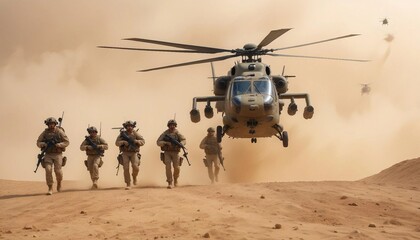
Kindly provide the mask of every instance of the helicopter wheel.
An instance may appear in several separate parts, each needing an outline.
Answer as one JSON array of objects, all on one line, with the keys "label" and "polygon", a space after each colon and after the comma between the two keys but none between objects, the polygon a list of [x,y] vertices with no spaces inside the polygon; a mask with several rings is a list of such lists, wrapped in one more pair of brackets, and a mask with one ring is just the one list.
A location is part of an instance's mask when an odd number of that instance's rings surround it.
[{"label": "helicopter wheel", "polygon": [[257,138],[252,138],[251,141],[251,143],[256,143],[257,142]]},{"label": "helicopter wheel", "polygon": [[217,139],[217,141],[219,144],[222,140],[223,133],[223,129],[222,126],[217,126],[217,137],[216,135]]},{"label": "helicopter wheel", "polygon": [[282,139],[281,139],[283,143],[283,147],[288,147],[288,135],[287,131],[283,131],[281,137],[282,135]]}]

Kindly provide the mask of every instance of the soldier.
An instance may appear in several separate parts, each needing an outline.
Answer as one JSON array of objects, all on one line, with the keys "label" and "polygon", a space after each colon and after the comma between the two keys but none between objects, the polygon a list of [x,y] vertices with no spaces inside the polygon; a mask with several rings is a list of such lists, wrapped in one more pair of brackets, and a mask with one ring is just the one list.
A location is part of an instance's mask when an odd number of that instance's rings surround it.
[{"label": "soldier", "polygon": [[133,184],[136,185],[137,183],[137,178],[139,171],[140,160],[141,156],[139,152],[140,150],[140,146],[144,146],[145,142],[144,138],[138,133],[133,129],[137,126],[135,121],[127,121],[122,125],[126,130],[121,129],[120,133],[116,140],[115,144],[120,148],[122,158],[124,173],[124,177],[126,185],[126,190],[129,190],[131,187],[131,182],[130,171],[129,167],[131,162],[132,170]]},{"label": "soldier", "polygon": [[80,150],[86,151],[87,157],[85,164],[90,174],[93,184],[91,189],[97,189],[98,187],[97,182],[99,178],[99,168],[102,166],[103,162],[101,157],[104,156],[104,150],[108,150],[108,145],[104,139],[97,135],[98,133],[97,128],[93,126],[86,129],[90,136],[86,136],[80,147]]},{"label": "soldier", "polygon": [[[218,182],[218,175],[220,168],[219,154],[221,154],[221,149],[222,149],[221,145],[217,141],[214,128],[211,127],[207,129],[207,136],[204,137],[199,146],[202,149],[204,149],[206,156],[204,160],[205,165],[208,169],[208,175],[213,185],[214,181]],[[214,165],[214,172],[213,169],[213,163]]]},{"label": "soldier", "polygon": [[[168,135],[175,139],[183,145],[187,144],[184,136],[176,129],[178,123],[174,120],[169,120],[167,124],[168,129],[161,134],[157,141],[157,145],[160,146],[162,151],[164,151],[164,163],[166,167],[166,176],[168,185],[167,188],[171,190],[173,181],[175,188],[178,184],[178,180],[180,171],[180,166],[181,164],[179,155],[180,147],[175,145],[168,141],[165,141],[165,135]],[[172,173],[171,162],[174,168],[173,177]]]},{"label": "soldier", "polygon": [[69,144],[69,140],[62,128],[57,126],[58,123],[56,119],[52,117],[45,119],[44,123],[48,126],[40,135],[37,140],[37,146],[43,150],[45,149],[45,155],[42,164],[45,169],[46,177],[46,182],[48,186],[48,190],[47,195],[52,195],[52,187],[54,182],[52,172],[53,167],[56,176],[57,184],[57,191],[60,192],[62,188],[62,183],[63,177],[62,166],[64,165],[62,153]]}]

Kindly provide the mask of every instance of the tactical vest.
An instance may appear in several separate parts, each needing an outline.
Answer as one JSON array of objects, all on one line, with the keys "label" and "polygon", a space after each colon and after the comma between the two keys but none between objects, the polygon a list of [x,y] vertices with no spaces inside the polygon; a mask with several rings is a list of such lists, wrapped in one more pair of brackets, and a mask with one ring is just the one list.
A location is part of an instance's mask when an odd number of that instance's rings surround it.
[{"label": "tactical vest", "polygon": [[[138,152],[140,151],[140,147],[136,144],[134,144],[134,148],[132,145],[125,146],[125,145],[120,146],[119,148],[121,152]],[[134,143],[137,139],[136,134],[137,133],[133,131],[130,135],[127,131],[126,133],[130,139],[132,139]],[[119,138],[125,141],[121,135],[121,133],[119,137]]]},{"label": "tactical vest", "polygon": [[[161,147],[162,152],[163,151],[167,151],[180,152],[181,148],[179,146],[172,144],[168,145],[165,145]],[[180,139],[180,138],[176,132],[172,133],[168,133],[170,132],[166,133],[175,139],[179,142],[181,142]]]},{"label": "tactical vest", "polygon": [[[87,155],[101,155],[96,151],[98,150],[92,149],[87,149],[86,152]],[[94,139],[89,137],[93,143],[95,143],[97,146],[103,144],[100,139],[99,137],[94,138]],[[87,140],[85,140],[85,142],[86,146],[90,146]]]},{"label": "tactical vest", "polygon": [[219,146],[216,137],[206,137],[205,142],[206,146],[207,145],[204,150],[206,154],[218,154],[219,150]]},{"label": "tactical vest", "polygon": [[[49,131],[47,128],[44,132],[44,134],[43,141],[46,142],[53,140],[54,141],[57,143],[59,143],[63,141],[63,140],[58,133],[58,129],[54,129],[54,131]],[[46,153],[61,153],[65,151],[65,148],[60,148],[55,146],[55,143],[53,146],[49,147],[46,151]]]}]

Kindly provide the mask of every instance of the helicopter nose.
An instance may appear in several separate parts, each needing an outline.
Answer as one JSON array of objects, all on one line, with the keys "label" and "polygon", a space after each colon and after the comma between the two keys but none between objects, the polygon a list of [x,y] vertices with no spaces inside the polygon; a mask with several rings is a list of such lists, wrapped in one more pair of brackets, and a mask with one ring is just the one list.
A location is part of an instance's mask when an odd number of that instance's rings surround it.
[{"label": "helicopter nose", "polygon": [[257,111],[259,109],[259,105],[255,104],[251,104],[250,106],[249,104],[249,110],[252,111]]}]

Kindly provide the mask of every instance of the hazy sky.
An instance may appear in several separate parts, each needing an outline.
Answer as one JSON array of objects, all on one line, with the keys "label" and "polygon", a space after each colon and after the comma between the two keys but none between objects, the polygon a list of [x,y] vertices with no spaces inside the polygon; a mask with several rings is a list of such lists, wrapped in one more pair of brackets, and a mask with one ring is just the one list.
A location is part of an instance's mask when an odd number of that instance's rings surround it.
[{"label": "hazy sky", "polygon": [[[316,112],[312,120],[302,119],[304,103],[299,101],[300,110],[295,116],[281,115],[281,122],[289,134],[289,148],[285,149],[277,138],[259,139],[257,144],[251,144],[249,139],[223,138],[223,144],[227,171],[221,173],[223,181],[242,182],[313,180],[355,180],[371,175],[397,162],[419,156],[420,104],[418,72],[420,48],[419,12],[420,1],[361,1],[334,0],[302,1],[259,0],[205,1],[182,0],[178,1],[106,1],[0,0],[0,43],[2,47],[0,54],[0,179],[44,180],[44,172],[33,173],[39,151],[34,142],[45,127],[43,121],[49,116],[59,117],[65,110],[64,127],[71,143],[65,154],[70,160],[64,170],[65,179],[89,179],[83,164],[86,155],[78,149],[89,125],[102,126],[102,135],[110,144],[101,173],[101,180],[111,184],[123,184],[123,175],[115,176],[116,156],[118,151],[114,144],[118,131],[110,128],[119,127],[124,120],[138,121],[139,132],[146,138],[146,144],[142,149],[141,181],[151,184],[165,184],[164,167],[158,158],[160,151],[155,142],[160,133],[166,129],[166,122],[176,115],[179,129],[186,137],[192,167],[183,166],[181,171],[182,182],[190,184],[207,183],[206,170],[202,162],[204,153],[197,147],[208,127],[222,124],[220,113],[211,120],[203,119],[196,125],[188,119],[193,97],[212,95],[211,73],[209,63],[146,73],[135,72],[142,69],[205,58],[207,55],[137,52],[122,51],[95,48],[100,45],[152,48],[157,46],[120,40],[129,37],[138,37],[223,48],[240,48],[247,43],[258,43],[273,29],[294,28],[270,44],[270,48],[285,47],[355,33],[361,36],[323,44],[287,50],[281,53],[364,59],[372,60],[367,63],[344,62],[309,59],[263,57],[263,61],[271,65],[273,73],[278,75],[285,64],[287,74],[298,76],[290,80],[289,92],[308,92]],[[224,75],[238,58],[215,63],[217,75]],[[370,95],[360,96],[360,83],[371,83],[372,91]],[[395,37],[391,43],[383,39],[390,33]],[[390,25],[383,26],[380,20],[387,17]]]}]

